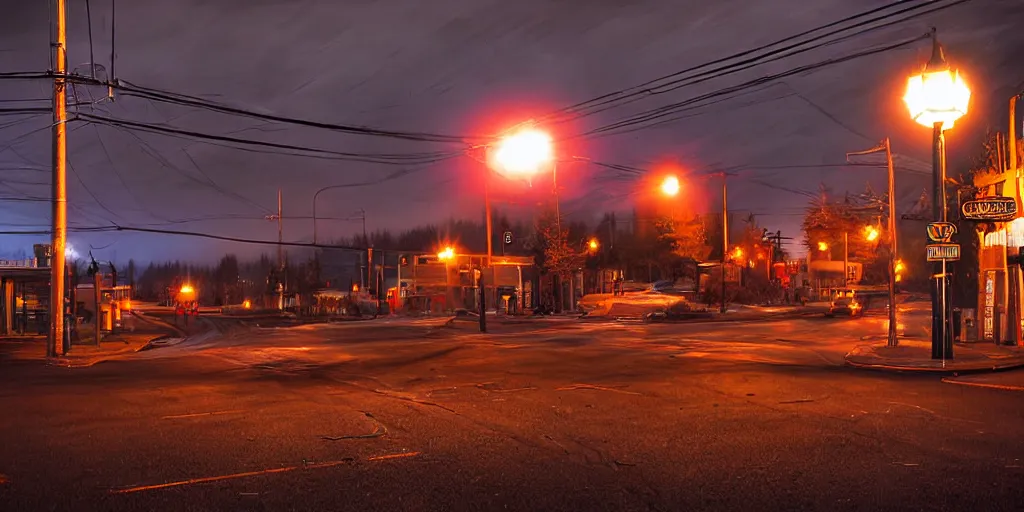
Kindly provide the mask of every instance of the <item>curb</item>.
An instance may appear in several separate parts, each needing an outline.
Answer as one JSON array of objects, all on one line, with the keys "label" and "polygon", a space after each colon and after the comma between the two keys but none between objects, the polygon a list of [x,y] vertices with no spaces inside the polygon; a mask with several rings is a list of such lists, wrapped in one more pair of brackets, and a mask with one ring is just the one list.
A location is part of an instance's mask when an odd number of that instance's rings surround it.
[{"label": "curb", "polygon": [[963,374],[990,373],[1024,367],[1024,361],[1019,361],[1011,363],[970,367],[965,368],[957,367],[922,367],[864,363],[858,363],[846,359],[844,363],[848,366],[860,369],[894,372],[908,372],[942,374]]},{"label": "curb", "polygon": [[947,378],[943,378],[940,382],[951,384],[973,387],[993,389],[1008,391],[1024,391],[1024,386],[1004,385],[998,384],[978,383],[972,382],[958,381]]}]

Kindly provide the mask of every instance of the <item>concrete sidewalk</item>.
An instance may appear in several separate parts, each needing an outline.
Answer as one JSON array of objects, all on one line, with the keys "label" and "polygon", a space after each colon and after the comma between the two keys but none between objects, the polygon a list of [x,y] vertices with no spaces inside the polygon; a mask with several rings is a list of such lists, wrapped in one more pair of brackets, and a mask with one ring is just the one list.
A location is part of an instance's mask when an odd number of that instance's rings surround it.
[{"label": "concrete sidewalk", "polygon": [[900,340],[898,347],[888,347],[884,344],[865,345],[856,347],[844,357],[848,365],[860,368],[894,371],[917,371],[942,373],[994,371],[1019,367],[1024,367],[1024,352],[1018,347],[999,346],[991,343],[981,343],[955,344],[953,352],[954,358],[950,360],[936,360],[931,358],[931,345],[929,341]]},{"label": "concrete sidewalk", "polygon": [[69,352],[60,358],[47,359],[46,354],[46,336],[0,337],[0,362],[35,362],[67,367],[88,367],[104,361],[124,358],[145,348],[152,341],[166,335],[158,333],[119,333],[105,337],[99,346],[91,345],[73,344]]}]

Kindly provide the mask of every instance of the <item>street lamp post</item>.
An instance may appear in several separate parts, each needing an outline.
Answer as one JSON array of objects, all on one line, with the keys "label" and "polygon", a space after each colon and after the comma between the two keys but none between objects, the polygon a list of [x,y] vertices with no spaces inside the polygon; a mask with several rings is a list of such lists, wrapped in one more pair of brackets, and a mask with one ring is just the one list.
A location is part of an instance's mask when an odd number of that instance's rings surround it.
[{"label": "street lamp post", "polygon": [[[933,28],[932,33],[933,53],[923,72],[910,78],[904,100],[913,119],[920,124],[932,128],[933,154],[933,217],[936,222],[947,222],[947,213],[945,191],[946,172],[944,131],[952,128],[956,120],[966,114],[971,94],[969,88],[961,79],[958,72],[952,70],[946,60]],[[935,264],[935,284],[931,290],[932,316],[932,359],[951,359],[953,355],[952,333],[948,325],[948,281],[946,264],[944,260]]]},{"label": "street lamp post", "polygon": [[[556,227],[559,238],[561,235],[561,230],[559,204],[557,188],[557,168],[555,163],[553,142],[551,136],[545,132],[534,128],[526,128],[505,136],[492,148],[488,155],[488,166],[510,178],[530,178],[536,175],[548,164],[552,165],[553,182],[556,216]],[[487,264],[493,278],[494,274],[491,262],[493,254],[492,244],[493,230],[488,180],[485,176],[485,213],[487,246]]]}]

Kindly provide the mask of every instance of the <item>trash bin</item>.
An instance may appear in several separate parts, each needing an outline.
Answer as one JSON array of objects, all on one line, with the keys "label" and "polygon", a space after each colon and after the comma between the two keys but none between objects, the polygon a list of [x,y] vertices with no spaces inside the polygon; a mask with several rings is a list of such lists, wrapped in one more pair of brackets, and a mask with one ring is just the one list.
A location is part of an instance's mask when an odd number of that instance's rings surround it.
[{"label": "trash bin", "polygon": [[976,310],[972,308],[963,308],[961,311],[960,322],[956,324],[955,328],[959,328],[959,340],[962,342],[974,342],[978,341],[978,336],[976,318]]}]

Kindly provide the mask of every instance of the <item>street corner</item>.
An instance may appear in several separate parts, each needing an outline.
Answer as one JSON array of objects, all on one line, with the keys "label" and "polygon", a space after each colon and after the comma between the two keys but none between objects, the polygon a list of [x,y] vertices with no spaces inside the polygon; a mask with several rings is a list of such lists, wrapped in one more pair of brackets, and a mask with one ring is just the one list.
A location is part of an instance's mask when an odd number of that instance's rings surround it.
[{"label": "street corner", "polygon": [[945,374],[989,372],[1024,367],[1024,354],[1015,347],[1011,348],[997,346],[993,344],[957,344],[954,348],[954,357],[950,359],[932,359],[931,354],[931,343],[926,341],[901,340],[898,346],[893,347],[883,344],[859,345],[845,355],[846,365],[857,368],[898,372],[927,372]]},{"label": "street corner", "polygon": [[90,367],[105,361],[125,359],[137,353],[148,349],[153,341],[163,339],[166,335],[135,333],[123,333],[106,337],[99,345],[75,345],[64,355],[46,359],[47,365],[71,368],[81,368]]}]

